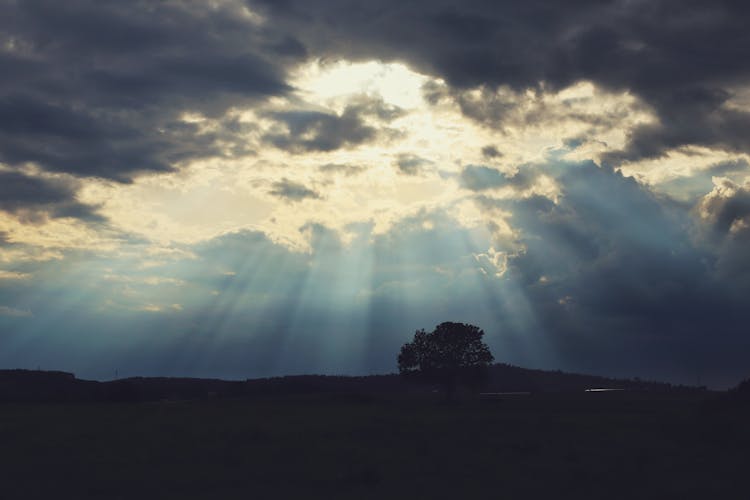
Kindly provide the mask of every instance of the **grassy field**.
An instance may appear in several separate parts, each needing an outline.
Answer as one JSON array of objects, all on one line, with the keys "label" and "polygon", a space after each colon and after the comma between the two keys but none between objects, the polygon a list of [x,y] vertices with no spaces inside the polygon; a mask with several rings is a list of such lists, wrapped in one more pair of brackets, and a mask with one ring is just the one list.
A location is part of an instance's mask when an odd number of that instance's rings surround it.
[{"label": "grassy field", "polygon": [[534,396],[491,402],[465,401],[457,403],[335,396],[306,396],[257,399],[113,404],[41,405],[0,405],[0,499],[46,498],[201,499],[345,498],[349,499],[580,498],[750,498],[745,482],[750,456],[750,413],[737,410],[718,410],[702,401],[706,396],[653,396],[624,393],[568,396]]}]

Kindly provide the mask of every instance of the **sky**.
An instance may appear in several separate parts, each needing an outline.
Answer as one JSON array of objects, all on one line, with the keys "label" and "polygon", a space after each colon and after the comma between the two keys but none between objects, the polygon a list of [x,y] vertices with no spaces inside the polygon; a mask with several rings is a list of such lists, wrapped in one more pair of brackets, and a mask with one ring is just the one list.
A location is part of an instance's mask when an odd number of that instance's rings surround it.
[{"label": "sky", "polygon": [[480,326],[497,361],[523,366],[727,387],[750,375],[750,15],[750,4],[741,0],[573,0],[565,3],[542,0],[246,0],[122,1],[116,0],[0,0],[0,299],[0,367],[66,370],[93,380],[140,375],[246,378],[309,373],[356,375],[395,372],[398,350],[417,330],[453,320]]}]

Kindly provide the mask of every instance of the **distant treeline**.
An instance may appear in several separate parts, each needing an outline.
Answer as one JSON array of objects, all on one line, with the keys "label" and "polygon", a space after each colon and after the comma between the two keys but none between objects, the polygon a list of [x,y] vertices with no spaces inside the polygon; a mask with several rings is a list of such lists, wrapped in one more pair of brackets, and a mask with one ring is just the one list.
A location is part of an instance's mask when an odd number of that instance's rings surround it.
[{"label": "distant treeline", "polygon": [[661,382],[636,379],[617,379],[591,375],[578,374],[555,371],[531,369],[501,363],[490,366],[487,390],[498,391],[559,392],[578,392],[594,388],[603,388],[657,392],[674,391],[703,391],[706,387],[700,387],[677,385]]},{"label": "distant treeline", "polygon": [[[104,382],[77,379],[73,374],[65,372],[15,369],[17,370],[0,370],[0,402],[88,402],[147,401],[242,397],[326,393],[343,395],[422,394],[431,392],[434,388],[414,381],[407,381],[397,375],[345,376],[306,375],[232,381],[212,379],[159,377],[136,377]],[[528,369],[505,364],[495,364],[490,367],[486,384],[468,389],[469,391],[502,392],[520,391],[531,392],[580,392],[592,388],[604,388],[654,392],[699,391],[705,388],[672,385],[666,383],[624,379],[613,379],[597,376]]]}]

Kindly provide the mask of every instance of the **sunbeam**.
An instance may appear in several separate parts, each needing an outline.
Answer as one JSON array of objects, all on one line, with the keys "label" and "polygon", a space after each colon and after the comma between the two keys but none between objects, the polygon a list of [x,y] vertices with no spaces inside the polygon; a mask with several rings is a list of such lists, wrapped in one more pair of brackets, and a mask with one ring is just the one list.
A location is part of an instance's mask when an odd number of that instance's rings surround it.
[{"label": "sunbeam", "polygon": [[[370,5],[344,23],[334,22],[342,13],[292,0],[279,7],[227,0],[219,2],[95,7],[98,30],[71,30],[22,2],[10,2],[0,29],[0,68],[7,77],[0,98],[0,364],[27,367],[53,365],[93,377],[111,377],[115,364],[125,373],[217,375],[239,378],[297,373],[383,373],[393,371],[398,349],[417,330],[452,320],[482,326],[500,361],[547,368],[563,367],[679,379],[700,352],[715,351],[732,360],[744,346],[742,329],[750,272],[748,260],[750,145],[741,133],[750,111],[748,85],[719,49],[707,49],[718,67],[707,73],[678,50],[682,23],[666,23],[654,37],[635,4],[604,6],[577,21],[575,13],[541,15],[552,24],[540,32],[514,7],[484,3],[445,10],[439,5],[405,5],[393,11]],[[90,19],[89,8],[75,0],[48,8],[67,19]],[[736,376],[745,366],[739,362],[715,366],[717,380]],[[620,28],[583,29],[592,21],[610,16]],[[149,33],[115,41],[123,26],[142,27]],[[708,20],[724,19],[724,10],[706,7]]]}]

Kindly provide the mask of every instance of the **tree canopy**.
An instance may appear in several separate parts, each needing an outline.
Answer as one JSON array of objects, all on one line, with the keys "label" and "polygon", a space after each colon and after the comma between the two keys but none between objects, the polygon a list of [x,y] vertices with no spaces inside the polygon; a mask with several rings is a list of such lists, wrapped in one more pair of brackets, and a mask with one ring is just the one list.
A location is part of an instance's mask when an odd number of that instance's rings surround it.
[{"label": "tree canopy", "polygon": [[483,330],[476,326],[462,323],[445,322],[440,324],[431,332],[427,332],[423,329],[416,331],[413,341],[403,345],[398,358],[399,372],[405,376],[419,377],[427,381],[438,383],[448,392],[452,392],[456,384],[480,381],[486,373],[486,369],[494,359],[488,347],[482,340],[484,334]]}]

